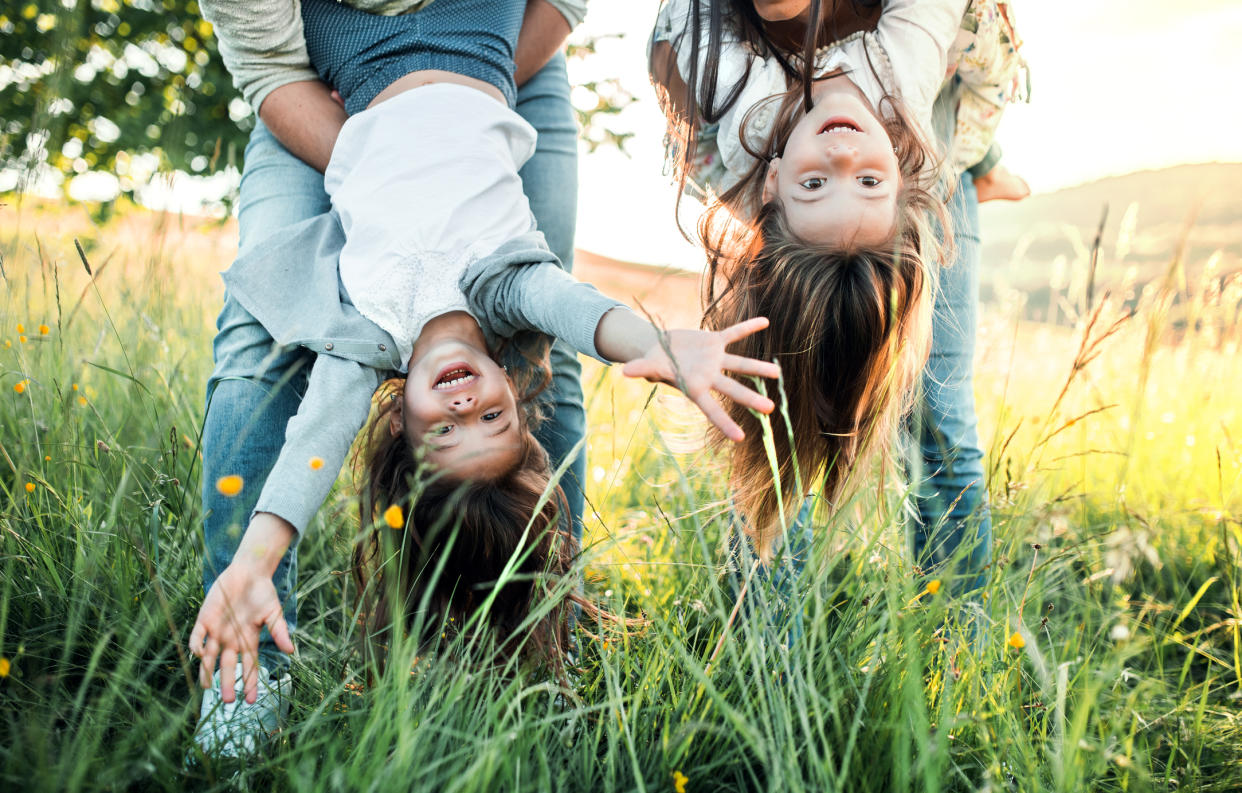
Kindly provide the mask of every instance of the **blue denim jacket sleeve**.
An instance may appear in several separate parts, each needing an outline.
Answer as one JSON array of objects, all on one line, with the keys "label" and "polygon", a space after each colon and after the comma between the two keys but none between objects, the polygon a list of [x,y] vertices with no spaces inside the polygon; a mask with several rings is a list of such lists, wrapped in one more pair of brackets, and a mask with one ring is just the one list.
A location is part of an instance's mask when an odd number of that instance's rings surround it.
[{"label": "blue denim jacket sleeve", "polygon": [[284,445],[254,508],[254,513],[267,512],[277,515],[292,524],[300,537],[327,496],[342,469],[350,447],[369,414],[372,396],[380,382],[380,371],[341,357],[320,354],[315,360],[299,410],[287,423]]},{"label": "blue denim jacket sleeve", "polygon": [[489,334],[504,338],[511,337],[522,331],[536,331],[561,340],[572,348],[606,363],[610,363],[599,354],[594,343],[595,331],[605,312],[625,304],[601,294],[594,286],[579,281],[561,268],[554,254],[549,251],[540,232],[531,232],[501,246],[495,253],[477,261],[467,270],[460,283],[474,314]]}]

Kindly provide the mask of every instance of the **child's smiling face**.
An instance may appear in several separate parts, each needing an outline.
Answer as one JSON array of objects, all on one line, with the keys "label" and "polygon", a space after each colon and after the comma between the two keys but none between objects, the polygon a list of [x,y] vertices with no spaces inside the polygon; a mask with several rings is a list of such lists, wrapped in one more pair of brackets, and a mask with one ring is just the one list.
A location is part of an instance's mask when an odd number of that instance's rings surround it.
[{"label": "child's smiling face", "polygon": [[783,155],[770,161],[764,188],[764,201],[780,200],[793,233],[805,242],[846,248],[882,246],[894,234],[901,177],[899,164],[889,135],[870,104],[850,80],[840,77],[816,82],[813,93],[814,107],[796,124],[784,148]]},{"label": "child's smiling face", "polygon": [[411,445],[423,445],[427,450],[426,460],[455,479],[492,480],[515,467],[521,458],[521,419],[512,385],[506,373],[485,351],[464,340],[442,340],[418,352],[411,360],[403,396],[400,418],[393,425],[394,431],[403,431]]}]

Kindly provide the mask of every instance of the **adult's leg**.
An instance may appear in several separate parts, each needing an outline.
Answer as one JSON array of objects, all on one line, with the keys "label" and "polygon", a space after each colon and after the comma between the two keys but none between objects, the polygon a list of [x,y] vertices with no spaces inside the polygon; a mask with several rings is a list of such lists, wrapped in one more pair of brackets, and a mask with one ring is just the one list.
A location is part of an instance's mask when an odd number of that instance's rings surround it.
[{"label": "adult's leg", "polygon": [[[527,197],[539,228],[567,271],[572,271],[577,202],[577,128],[570,105],[565,56],[559,52],[534,76],[518,89],[517,112],[539,132],[536,152],[520,171]],[[552,413],[535,434],[556,467],[561,463],[585,435],[585,419],[580,366],[576,353],[558,340],[551,351],[553,382],[549,396]],[[572,515],[574,538],[581,540],[584,499],[582,489],[586,462],[584,448],[575,457],[562,482]]]},{"label": "adult's leg", "polygon": [[[203,433],[204,591],[209,589],[218,573],[231,562],[254,505],[283,444],[287,422],[296,413],[314,355],[303,349],[277,346],[263,327],[227,293],[213,344],[215,368],[207,384],[207,407]],[[246,150],[239,205],[239,249],[243,251],[281,228],[329,210],[321,174],[289,153],[261,123],[257,124]],[[284,556],[273,578],[291,630],[296,625],[296,543]],[[287,657],[276,649],[265,629],[260,644],[261,661],[269,668],[287,664]],[[215,483],[225,475],[240,475],[244,483],[241,493],[233,497],[222,495]]]},{"label": "adult's leg", "polygon": [[959,561],[954,569],[945,571],[952,579],[955,591],[966,592],[982,586],[991,557],[991,526],[982,453],[978,439],[973,388],[974,355],[977,324],[980,251],[978,208],[974,185],[969,174],[963,174],[949,208],[953,220],[956,257],[951,267],[941,269],[934,310],[931,354],[923,377],[921,398],[913,419],[919,459],[910,460],[918,515],[912,527],[912,548],[916,562],[928,570],[940,568],[953,558]]}]

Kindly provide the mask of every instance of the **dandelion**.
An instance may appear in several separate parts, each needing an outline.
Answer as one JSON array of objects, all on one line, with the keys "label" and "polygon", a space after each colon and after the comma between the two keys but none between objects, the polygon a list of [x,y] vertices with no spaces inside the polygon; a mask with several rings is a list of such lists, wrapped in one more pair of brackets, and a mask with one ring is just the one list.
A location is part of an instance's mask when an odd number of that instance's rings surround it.
[{"label": "dandelion", "polygon": [[1010,635],[1007,641],[1008,645],[1013,648],[1019,650],[1025,647],[1026,643],[1024,637],[1018,632],[1016,631]]},{"label": "dandelion", "polygon": [[927,593],[934,596],[941,590],[941,581],[938,579],[933,579],[927,583],[926,588]]},{"label": "dandelion", "polygon": [[49,334],[50,330],[49,326],[45,324],[40,324],[38,330],[41,335],[45,335]]},{"label": "dandelion", "polygon": [[235,474],[221,477],[217,480],[216,485],[217,490],[223,495],[230,498],[239,494],[243,488],[244,482],[243,477]]},{"label": "dandelion", "polygon": [[25,333],[25,326],[21,323],[17,323],[16,330],[19,335]]},{"label": "dandelion", "polygon": [[76,392],[80,389],[77,383],[73,383],[71,387],[72,391]]},{"label": "dandelion", "polygon": [[399,505],[394,504],[385,510],[383,515],[385,522],[389,528],[396,530],[404,527],[404,515],[402,509]]},{"label": "dandelion", "polygon": [[24,335],[19,335],[19,343],[23,344],[27,342],[27,337]]},{"label": "dandelion", "polygon": [[24,393],[29,385],[30,381],[29,379],[23,379],[15,384],[13,388],[16,393],[20,395]]},{"label": "dandelion", "polygon": [[27,493],[32,493],[36,490],[36,485],[32,482],[25,482],[25,489]]},{"label": "dandelion", "polygon": [[311,470],[320,470],[324,464],[324,460],[320,457],[316,456],[312,456],[309,460],[308,464]]},{"label": "dandelion", "polygon": [[686,788],[686,784],[689,780],[688,777],[683,774],[678,770],[677,770],[672,773],[672,776],[675,793],[685,793]]},{"label": "dandelion", "polygon": [[79,405],[84,406],[88,403],[85,397],[84,397],[79,396],[78,401]]},{"label": "dandelion", "polygon": [[0,656],[0,678],[6,678],[10,674],[11,668],[11,664],[8,658]]},{"label": "dandelion", "polygon": [[51,457],[50,455],[45,455],[45,459],[44,457],[45,462],[50,462],[52,458]]}]

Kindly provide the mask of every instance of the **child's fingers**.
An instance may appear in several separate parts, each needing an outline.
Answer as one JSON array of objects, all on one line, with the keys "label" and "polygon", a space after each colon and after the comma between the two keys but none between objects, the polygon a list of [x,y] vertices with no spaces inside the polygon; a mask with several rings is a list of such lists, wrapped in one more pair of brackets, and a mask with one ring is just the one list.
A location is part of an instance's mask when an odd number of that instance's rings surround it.
[{"label": "child's fingers", "polygon": [[745,436],[742,430],[728,415],[718,402],[711,396],[710,392],[706,392],[694,400],[709,421],[714,425],[728,438],[736,442],[743,440]]},{"label": "child's fingers", "polygon": [[189,640],[189,648],[191,653],[195,656],[201,658],[203,653],[203,645],[206,635],[206,631],[205,627],[201,621],[196,621],[192,629]]},{"label": "child's fingers", "polygon": [[242,651],[241,656],[244,698],[247,703],[253,704],[257,698],[257,686],[258,674],[257,651],[253,647]]},{"label": "child's fingers", "polygon": [[622,374],[627,377],[636,378],[642,378],[650,380],[663,380],[664,378],[659,366],[654,362],[645,358],[641,358],[630,361],[622,367]]},{"label": "child's fingers", "polygon": [[235,700],[235,695],[237,651],[225,647],[220,656],[220,689],[222,701],[229,704]]},{"label": "child's fingers", "polygon": [[722,376],[717,378],[713,385],[716,390],[723,395],[746,407],[753,409],[765,414],[771,413],[775,407],[774,401],[728,377]]},{"label": "child's fingers", "polygon": [[751,334],[768,327],[770,321],[765,317],[756,317],[725,328],[720,331],[727,344],[741,339]]},{"label": "child's fingers", "polygon": [[212,675],[214,671],[216,660],[220,650],[219,642],[209,635],[206,639],[201,657],[200,672],[199,676],[200,682],[200,686],[205,689],[211,688],[212,683]]},{"label": "child's fingers", "polygon": [[756,376],[771,379],[777,379],[780,375],[780,367],[776,363],[732,354],[725,354],[722,360],[722,369],[744,375]]},{"label": "child's fingers", "polygon": [[287,623],[280,609],[276,609],[265,621],[274,642],[280,651],[291,654],[296,651],[290,635]]}]

